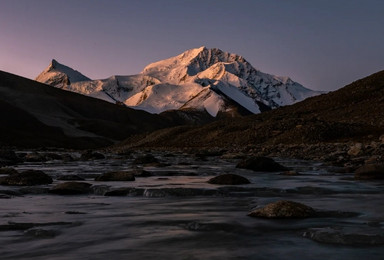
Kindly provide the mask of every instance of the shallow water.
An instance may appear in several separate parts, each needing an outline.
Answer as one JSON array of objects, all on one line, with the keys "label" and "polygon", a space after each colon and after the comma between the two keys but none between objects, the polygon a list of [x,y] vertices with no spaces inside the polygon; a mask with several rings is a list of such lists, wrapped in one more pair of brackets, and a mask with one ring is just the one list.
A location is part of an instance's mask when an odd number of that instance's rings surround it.
[{"label": "shallow water", "polygon": [[[67,174],[76,174],[86,177],[86,182],[101,186],[96,194],[64,196],[48,194],[28,194],[0,200],[1,225],[5,226],[15,223],[32,223],[34,227],[0,229],[0,245],[1,259],[200,259],[383,259],[384,246],[350,246],[319,243],[302,236],[308,229],[328,227],[357,229],[363,233],[373,229],[377,232],[383,232],[384,208],[382,201],[384,193],[382,182],[357,182],[344,175],[331,173],[322,163],[290,160],[279,160],[283,165],[292,167],[303,175],[295,176],[284,176],[277,173],[259,173],[235,168],[237,160],[223,160],[218,157],[208,157],[206,162],[184,154],[177,154],[173,158],[156,154],[159,159],[172,165],[163,168],[143,167],[157,176],[137,178],[134,182],[94,182],[94,176],[112,170],[132,169],[132,159],[111,158],[104,160],[85,162],[78,161],[70,162],[53,161],[44,163],[26,163],[16,166],[18,170],[41,169],[54,178]],[[357,214],[342,216],[289,220],[275,220],[251,218],[246,215],[252,209],[280,199],[287,199],[304,203],[318,210],[353,212]],[[210,177],[223,173],[236,173],[248,178],[252,184],[237,186],[218,186],[205,183]],[[104,191],[131,186],[138,191],[129,196],[115,197],[102,196]],[[0,190],[19,190],[20,187],[4,187]],[[56,180],[51,186],[61,182]]]}]

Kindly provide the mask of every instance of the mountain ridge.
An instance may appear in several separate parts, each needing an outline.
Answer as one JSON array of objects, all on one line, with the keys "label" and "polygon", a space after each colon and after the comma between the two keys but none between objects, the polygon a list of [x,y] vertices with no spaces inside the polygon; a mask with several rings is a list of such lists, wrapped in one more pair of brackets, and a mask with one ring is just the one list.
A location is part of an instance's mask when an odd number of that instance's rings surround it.
[{"label": "mountain ridge", "polygon": [[[321,93],[307,89],[287,77],[280,77],[264,73],[256,69],[240,55],[226,52],[216,48],[209,49],[202,47],[188,50],[176,56],[149,64],[138,75],[124,76],[112,76],[106,79],[78,81],[68,84],[64,81],[58,83],[42,72],[36,80],[67,90],[76,92],[105,100],[109,102],[123,104],[136,109],[141,109],[153,113],[159,113],[169,110],[187,109],[204,110],[214,117],[220,112],[232,113],[240,106],[252,113],[261,113],[260,104],[270,107],[271,109],[295,103],[313,95],[317,95]],[[236,102],[230,105],[225,101],[229,100]]]}]

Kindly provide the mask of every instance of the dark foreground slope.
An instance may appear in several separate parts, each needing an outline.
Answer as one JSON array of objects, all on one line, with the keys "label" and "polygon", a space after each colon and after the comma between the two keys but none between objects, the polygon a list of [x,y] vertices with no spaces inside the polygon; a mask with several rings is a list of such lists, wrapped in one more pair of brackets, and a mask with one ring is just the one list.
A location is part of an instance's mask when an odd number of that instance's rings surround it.
[{"label": "dark foreground slope", "polygon": [[141,133],[169,126],[171,121],[162,117],[116,105],[74,93],[65,91],[5,72],[0,71],[0,146],[38,147],[47,146],[74,148],[87,148],[104,146],[112,143],[117,140],[121,140],[133,134]]},{"label": "dark foreground slope", "polygon": [[336,142],[359,141],[376,140],[379,136],[384,134],[384,70],[368,77],[357,81],[337,91],[311,98],[296,104],[260,114],[246,117],[215,122],[201,127],[195,127],[183,126],[156,131],[148,135],[135,136],[126,140],[121,146],[126,148],[131,147],[204,147],[239,148],[251,145],[302,144],[313,144],[327,142]]}]

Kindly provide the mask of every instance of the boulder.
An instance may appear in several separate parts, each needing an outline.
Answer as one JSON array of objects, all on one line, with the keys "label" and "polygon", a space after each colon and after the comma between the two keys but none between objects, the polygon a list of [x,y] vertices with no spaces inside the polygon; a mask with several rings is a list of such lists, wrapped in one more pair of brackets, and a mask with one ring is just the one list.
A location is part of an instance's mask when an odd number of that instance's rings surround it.
[{"label": "boulder", "polygon": [[30,186],[37,185],[50,184],[53,182],[52,178],[43,172],[39,170],[28,170],[21,173],[15,172],[17,173],[10,174],[9,176],[3,177],[0,178],[0,184],[2,185],[17,186]]},{"label": "boulder", "polygon": [[355,172],[354,178],[357,180],[375,180],[384,179],[384,164],[367,164],[357,169]]},{"label": "boulder", "polygon": [[159,163],[158,159],[156,159],[153,155],[149,154],[145,154],[147,155],[137,157],[133,162],[133,164],[146,164]]},{"label": "boulder", "polygon": [[95,180],[96,181],[134,181],[135,179],[134,175],[132,172],[120,171],[115,171],[111,172],[108,172],[96,177]]},{"label": "boulder", "polygon": [[247,214],[252,217],[273,218],[305,218],[315,216],[316,212],[313,208],[300,203],[291,201],[283,200],[268,204],[265,207],[257,209]]},{"label": "boulder", "polygon": [[66,182],[58,184],[57,185],[52,188],[51,188],[49,192],[51,193],[63,195],[81,194],[85,194],[90,193],[91,189],[90,188],[92,185],[88,183],[82,182]]},{"label": "boulder", "polygon": [[241,161],[236,165],[236,168],[240,168],[254,170],[252,171],[271,172],[284,171],[288,171],[289,169],[283,166],[276,162],[272,159],[267,157],[251,157],[253,158],[248,158]]},{"label": "boulder", "polygon": [[365,227],[360,229],[356,228],[344,228],[327,227],[323,228],[314,228],[310,229],[303,233],[303,237],[305,237],[317,242],[322,243],[339,245],[358,246],[371,246],[384,245],[384,234],[381,229]]},{"label": "boulder", "polygon": [[8,150],[0,150],[0,167],[11,165],[14,165],[20,162],[20,158],[18,157],[14,151]]},{"label": "boulder", "polygon": [[85,160],[83,161],[92,160],[98,160],[105,159],[105,156],[103,154],[96,152],[94,152],[89,150],[85,152],[81,155],[80,160]]},{"label": "boulder", "polygon": [[72,174],[70,175],[63,175],[57,178],[57,180],[73,181],[81,181],[85,179],[77,175],[72,175]]},{"label": "boulder", "polygon": [[13,168],[9,168],[3,167],[5,168],[0,168],[0,175],[7,175],[14,174],[18,173],[17,170],[16,170]]},{"label": "boulder", "polygon": [[248,179],[239,175],[233,174],[223,174],[212,178],[207,182],[211,184],[224,185],[234,185],[249,184],[250,182]]}]

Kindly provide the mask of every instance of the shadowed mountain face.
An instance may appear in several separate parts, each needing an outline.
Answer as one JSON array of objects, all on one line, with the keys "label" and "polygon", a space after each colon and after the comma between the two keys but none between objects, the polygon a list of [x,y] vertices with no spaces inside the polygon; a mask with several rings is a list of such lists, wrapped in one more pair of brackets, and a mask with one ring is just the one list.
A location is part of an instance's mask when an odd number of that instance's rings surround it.
[{"label": "shadowed mountain face", "polygon": [[76,148],[85,148],[105,146],[117,140],[121,140],[131,135],[150,131],[171,125],[171,121],[163,117],[145,112],[131,109],[74,93],[57,89],[41,83],[0,71],[0,145],[30,147],[50,146]]},{"label": "shadowed mountain face", "polygon": [[368,77],[357,81],[337,91],[307,99],[299,103],[256,115],[244,117],[237,120],[223,120],[200,127],[194,127],[184,126],[160,130],[148,135],[137,136],[125,141],[121,146],[130,147],[134,146],[149,147],[220,147],[227,148],[244,147],[250,144],[285,144],[302,143],[337,142],[375,140],[379,136],[384,134],[384,70]]}]

